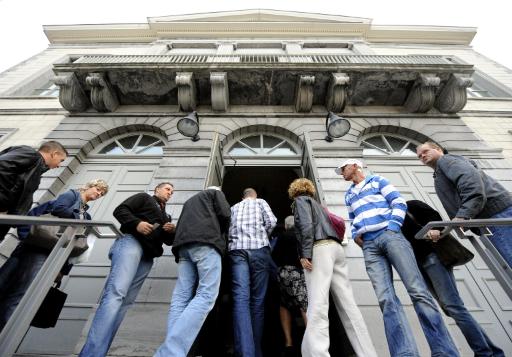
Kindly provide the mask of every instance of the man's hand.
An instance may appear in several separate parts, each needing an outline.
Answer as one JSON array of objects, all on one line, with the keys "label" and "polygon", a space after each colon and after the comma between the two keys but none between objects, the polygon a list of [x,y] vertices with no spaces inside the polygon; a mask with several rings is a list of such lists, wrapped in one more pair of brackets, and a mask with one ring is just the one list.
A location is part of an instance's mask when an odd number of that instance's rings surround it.
[{"label": "man's hand", "polygon": [[440,239],[441,239],[441,233],[439,230],[435,230],[435,229],[433,230],[429,230],[427,233],[427,237],[435,243],[436,242]]},{"label": "man's hand", "polygon": [[363,243],[364,243],[363,239],[361,235],[357,236],[354,240],[354,241],[359,247],[363,248]]},{"label": "man's hand", "polygon": [[138,232],[144,235],[149,235],[153,230],[153,225],[147,222],[143,221],[142,221],[137,225],[136,229]]},{"label": "man's hand", "polygon": [[300,261],[303,268],[308,270],[311,271],[313,266],[311,260],[307,258],[301,258]]},{"label": "man's hand", "polygon": [[162,228],[165,232],[170,233],[174,232],[176,228],[175,224],[169,223],[170,222],[166,223],[165,223]]}]

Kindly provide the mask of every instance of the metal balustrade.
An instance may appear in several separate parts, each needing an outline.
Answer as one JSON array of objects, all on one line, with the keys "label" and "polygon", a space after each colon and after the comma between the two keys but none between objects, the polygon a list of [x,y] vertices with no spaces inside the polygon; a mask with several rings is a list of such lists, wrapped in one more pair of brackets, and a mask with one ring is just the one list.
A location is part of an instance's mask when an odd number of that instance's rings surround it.
[{"label": "metal balustrade", "polygon": [[34,316],[65,262],[67,261],[78,237],[76,233],[81,228],[85,228],[85,235],[93,234],[100,239],[100,235],[96,228],[101,227],[109,228],[117,238],[122,234],[112,222],[103,221],[50,218],[9,215],[0,214],[0,224],[8,224],[13,226],[24,225],[52,225],[66,227],[63,233],[28,289],[14,312],[0,334],[0,356],[12,356],[18,347],[26,333]]},{"label": "metal balustrade", "polygon": [[489,268],[508,296],[512,299],[512,269],[503,258],[491,242],[487,236],[492,235],[490,231],[478,237],[471,233],[465,234],[465,228],[486,228],[492,226],[512,225],[512,218],[501,218],[499,219],[473,219],[461,221],[440,221],[430,222],[421,229],[415,236],[416,239],[426,239],[427,232],[431,229],[438,229],[443,228],[441,234],[443,237],[453,232],[459,239],[468,239],[482,258]]}]

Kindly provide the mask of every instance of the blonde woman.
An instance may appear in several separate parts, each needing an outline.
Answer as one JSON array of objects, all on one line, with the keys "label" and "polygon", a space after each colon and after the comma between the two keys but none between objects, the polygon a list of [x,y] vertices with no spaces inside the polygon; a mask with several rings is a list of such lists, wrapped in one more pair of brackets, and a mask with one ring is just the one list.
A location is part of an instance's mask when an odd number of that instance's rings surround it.
[{"label": "blonde woman", "polygon": [[[50,249],[33,246],[23,242],[30,230],[30,226],[22,226],[17,228],[20,242],[10,257],[0,269],[0,331],[5,325],[33,280],[41,268],[50,253]],[[87,212],[89,207],[87,203],[103,197],[108,191],[108,184],[103,179],[97,179],[89,182],[78,190],[72,189],[60,195],[54,200],[43,203],[29,211],[28,216],[38,216],[50,213],[54,216],[61,218],[76,219],[92,219]],[[60,273],[66,275],[73,266],[66,263]]]},{"label": "blonde woman", "polygon": [[300,261],[305,273],[308,301],[307,318],[308,322],[302,344],[302,357],[324,357],[329,356],[329,322],[328,318],[329,298],[329,292],[331,292],[338,313],[354,350],[359,357],[376,357],[377,355],[361,313],[355,301],[348,275],[348,269],[343,248],[326,212],[314,198],[316,191],[313,183],[309,179],[302,178],[294,180],[290,185],[288,192],[290,198],[294,200],[293,207],[296,233],[299,244]]}]

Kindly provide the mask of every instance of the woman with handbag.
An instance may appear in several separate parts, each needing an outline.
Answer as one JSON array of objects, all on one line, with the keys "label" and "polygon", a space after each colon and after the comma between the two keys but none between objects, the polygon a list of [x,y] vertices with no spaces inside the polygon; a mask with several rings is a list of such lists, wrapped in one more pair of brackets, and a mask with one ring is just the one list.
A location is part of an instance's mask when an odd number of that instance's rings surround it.
[{"label": "woman with handbag", "polygon": [[[50,235],[52,230],[51,226],[40,226],[35,230],[36,226],[20,226],[17,231],[20,242],[9,258],[0,269],[0,331],[1,331],[35,277],[41,268],[57,240],[44,239],[36,235]],[[50,215],[61,218],[90,220],[91,216],[87,212],[89,207],[87,203],[98,199],[108,193],[108,185],[102,178],[88,182],[78,190],[72,189],[60,195],[54,200],[43,203],[29,211],[28,216],[35,216]],[[66,263],[62,269],[60,277],[68,274],[73,265]],[[75,254],[83,253],[88,248],[87,244],[83,244]]]},{"label": "woman with handbag", "polygon": [[338,313],[356,355],[360,357],[376,357],[377,355],[362,315],[356,303],[348,275],[347,263],[341,241],[333,227],[327,213],[314,198],[316,191],[313,182],[305,178],[295,179],[290,185],[288,192],[290,198],[294,200],[293,206],[295,225],[295,230],[299,244],[300,263],[304,269],[307,291],[308,302],[307,313],[307,324],[302,344],[302,357],[329,357],[329,320],[328,316],[329,302],[329,291],[331,294]]},{"label": "woman with handbag", "polygon": [[424,202],[410,199],[407,203],[408,210],[402,228],[402,233],[411,244],[420,270],[423,274],[430,291],[448,317],[453,318],[476,356],[480,357],[487,356],[505,356],[503,351],[492,342],[478,323],[471,315],[465,306],[457,289],[456,282],[453,272],[453,266],[467,263],[474,255],[451,235],[440,239],[440,231],[435,229],[428,232],[427,236],[428,240],[418,239],[413,238],[424,225],[432,221],[442,221],[440,214]]}]

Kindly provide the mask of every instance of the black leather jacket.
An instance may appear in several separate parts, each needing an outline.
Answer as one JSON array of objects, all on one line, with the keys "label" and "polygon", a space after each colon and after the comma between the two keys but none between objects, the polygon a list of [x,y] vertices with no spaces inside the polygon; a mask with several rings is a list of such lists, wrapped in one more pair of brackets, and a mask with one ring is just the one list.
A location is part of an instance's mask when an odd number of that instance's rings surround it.
[{"label": "black leather jacket", "polygon": [[295,198],[294,205],[295,233],[299,242],[299,254],[301,258],[305,258],[312,259],[313,249],[313,245],[315,241],[327,239],[332,239],[340,243],[341,243],[333,227],[325,210],[311,197],[303,195]]}]

